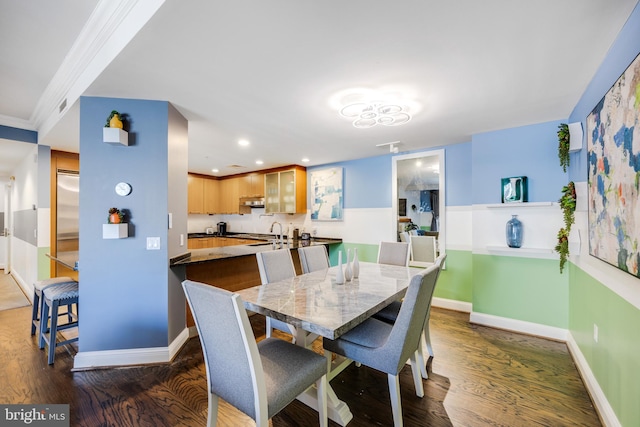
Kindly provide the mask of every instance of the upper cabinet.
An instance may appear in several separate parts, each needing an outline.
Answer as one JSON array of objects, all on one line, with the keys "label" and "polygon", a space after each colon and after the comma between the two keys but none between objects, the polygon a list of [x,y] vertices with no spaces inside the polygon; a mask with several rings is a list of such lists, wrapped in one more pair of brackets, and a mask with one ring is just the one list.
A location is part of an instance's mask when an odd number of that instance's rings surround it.
[{"label": "upper cabinet", "polygon": [[200,214],[205,213],[204,208],[204,184],[205,178],[200,176],[189,174],[188,177],[188,214]]},{"label": "upper cabinet", "polygon": [[289,170],[265,174],[265,213],[306,213],[306,172],[302,167]]},{"label": "upper cabinet", "polygon": [[250,213],[253,205],[240,207],[240,198],[247,198],[251,200],[260,201],[265,197],[265,190],[270,183],[276,194],[270,208],[265,207],[266,213],[306,213],[306,169],[299,167],[278,172],[268,173],[255,172],[246,175],[222,178],[220,179],[197,174],[188,174],[188,214],[227,214]]},{"label": "upper cabinet", "polygon": [[218,180],[204,176],[189,174],[188,177],[188,214],[209,214],[218,213],[219,207],[219,184]]},{"label": "upper cabinet", "polygon": [[241,178],[239,195],[242,197],[264,197],[264,187],[265,173],[251,173]]},{"label": "upper cabinet", "polygon": [[220,181],[215,179],[204,179],[204,204],[204,213],[211,214],[218,213],[220,210]]},{"label": "upper cabinet", "polygon": [[220,180],[220,208],[218,213],[227,214],[234,214],[239,212],[239,186],[241,178],[237,177]]}]

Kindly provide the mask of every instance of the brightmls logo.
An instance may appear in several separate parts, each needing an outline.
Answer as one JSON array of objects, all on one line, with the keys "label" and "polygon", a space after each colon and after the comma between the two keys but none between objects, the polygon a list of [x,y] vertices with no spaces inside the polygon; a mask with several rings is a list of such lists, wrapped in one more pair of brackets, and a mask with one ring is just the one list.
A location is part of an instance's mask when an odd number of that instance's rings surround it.
[{"label": "brightmls logo", "polygon": [[0,405],[0,427],[11,426],[22,426],[27,425],[31,426],[52,427],[69,427],[69,404],[55,404],[53,405]]}]

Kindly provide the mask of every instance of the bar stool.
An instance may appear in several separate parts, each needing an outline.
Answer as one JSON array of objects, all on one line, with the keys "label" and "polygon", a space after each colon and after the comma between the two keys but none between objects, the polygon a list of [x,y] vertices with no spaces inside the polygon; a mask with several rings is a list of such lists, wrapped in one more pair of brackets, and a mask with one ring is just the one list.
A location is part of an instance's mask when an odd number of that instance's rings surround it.
[{"label": "bar stool", "polygon": [[[40,329],[39,322],[43,304],[41,300],[42,292],[45,288],[65,283],[76,282],[75,280],[69,277],[56,277],[38,281],[37,280],[34,284],[33,306],[32,310],[31,335],[35,335],[36,331]],[[69,312],[72,307],[68,307]]]},{"label": "bar stool", "polygon": [[[69,282],[50,287],[43,290],[42,297],[42,302],[43,306],[41,316],[39,345],[41,349],[48,345],[48,364],[54,364],[55,351],[58,346],[78,341],[78,336],[61,341],[57,341],[57,332],[74,327],[78,326],[78,314],[71,311],[70,306],[75,304],[78,311],[79,290],[79,286],[78,282]],[[62,314],[67,314],[71,320],[64,324],[58,326],[58,318],[60,314],[58,312],[59,307],[66,305],[68,312]],[[50,327],[47,328],[47,323],[50,318]],[[47,329],[49,330],[47,337]],[[49,309],[51,311],[49,316]]]}]

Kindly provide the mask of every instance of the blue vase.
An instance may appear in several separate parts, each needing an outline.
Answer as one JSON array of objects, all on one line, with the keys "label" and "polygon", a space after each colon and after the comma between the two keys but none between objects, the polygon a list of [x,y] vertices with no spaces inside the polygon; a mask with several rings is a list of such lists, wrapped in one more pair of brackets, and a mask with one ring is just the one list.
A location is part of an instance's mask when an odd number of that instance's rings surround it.
[{"label": "blue vase", "polygon": [[523,226],[521,221],[517,219],[517,215],[512,215],[512,217],[506,224],[506,240],[509,247],[515,248],[519,248],[522,246],[523,230]]}]

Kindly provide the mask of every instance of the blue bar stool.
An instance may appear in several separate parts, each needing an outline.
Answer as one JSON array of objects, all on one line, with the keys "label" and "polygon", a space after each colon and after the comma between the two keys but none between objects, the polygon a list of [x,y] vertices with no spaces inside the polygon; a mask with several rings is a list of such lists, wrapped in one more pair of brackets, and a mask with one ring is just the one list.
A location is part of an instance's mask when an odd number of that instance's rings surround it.
[{"label": "blue bar stool", "polygon": [[[59,346],[78,341],[78,336],[61,341],[57,341],[57,332],[63,330],[78,326],[78,314],[79,286],[78,282],[70,282],[61,284],[44,289],[42,294],[43,306],[41,316],[39,345],[41,349],[48,345],[48,364],[54,364],[55,350]],[[61,314],[58,313],[59,306],[67,306],[68,312],[61,315],[68,315],[70,319],[66,324],[58,325],[58,318]],[[76,304],[76,314],[70,309],[72,304]],[[50,327],[47,329],[47,324],[50,318]]]},{"label": "blue bar stool", "polygon": [[77,282],[73,279],[69,277],[56,277],[38,281],[37,280],[34,284],[33,306],[32,310],[31,335],[35,335],[36,331],[40,329],[39,325],[39,321],[42,310],[42,303],[41,299],[43,290],[49,287],[72,282]]}]

